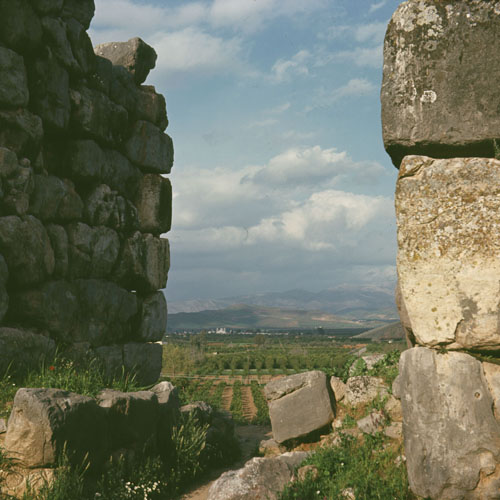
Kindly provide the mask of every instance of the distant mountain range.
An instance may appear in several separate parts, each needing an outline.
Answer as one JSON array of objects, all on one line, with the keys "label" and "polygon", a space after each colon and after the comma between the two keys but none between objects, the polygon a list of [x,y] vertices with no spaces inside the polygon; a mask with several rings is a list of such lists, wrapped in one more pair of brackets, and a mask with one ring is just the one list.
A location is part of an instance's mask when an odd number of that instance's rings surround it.
[{"label": "distant mountain range", "polygon": [[394,286],[380,286],[366,285],[362,286],[350,285],[341,285],[334,288],[316,292],[311,292],[299,289],[282,292],[268,292],[251,295],[208,300],[199,300],[173,301],[168,303],[169,314],[184,313],[193,313],[209,310],[213,311],[223,309],[236,304],[294,310],[319,311],[344,317],[352,320],[369,319],[377,319],[386,321],[399,319],[394,301]]},{"label": "distant mountain range", "polygon": [[381,321],[357,321],[320,311],[295,310],[282,308],[238,304],[222,309],[201,311],[189,313],[183,312],[168,315],[168,331],[223,328],[238,329],[315,329],[320,327],[326,329],[350,329],[369,328],[381,325]]},{"label": "distant mountain range", "polygon": [[401,322],[397,321],[392,323],[375,328],[362,333],[358,335],[354,336],[354,338],[362,339],[383,340],[400,340],[405,338],[405,333],[402,326]]}]

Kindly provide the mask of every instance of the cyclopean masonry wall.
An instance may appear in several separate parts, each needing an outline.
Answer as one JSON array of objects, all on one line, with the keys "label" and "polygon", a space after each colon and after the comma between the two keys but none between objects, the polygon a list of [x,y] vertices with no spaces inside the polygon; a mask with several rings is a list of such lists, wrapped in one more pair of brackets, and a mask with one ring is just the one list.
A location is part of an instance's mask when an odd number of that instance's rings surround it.
[{"label": "cyclopean masonry wall", "polygon": [[140,382],[147,384],[157,380],[161,367],[161,346],[154,342],[162,339],[166,326],[166,302],[160,289],[166,286],[169,263],[169,243],[161,234],[169,231],[171,220],[171,184],[162,174],[169,174],[173,161],[172,140],[164,131],[168,124],[165,100],[152,86],[142,85],[156,61],[156,52],[137,37],[124,43],[103,44],[94,49],[86,32],[94,13],[94,0],[0,0],[0,292],[0,371],[10,364],[24,366],[57,348],[78,359],[86,355],[102,359],[109,374],[135,368]]},{"label": "cyclopean masonry wall", "polygon": [[404,440],[410,486],[417,495],[434,499],[473,499],[500,498],[500,269],[500,161],[494,158],[500,133],[499,53],[500,3],[481,0],[446,2],[435,0],[411,0],[401,4],[389,23],[384,46],[384,75],[381,95],[384,144],[399,170],[395,199],[398,231],[398,307],[410,342],[416,346],[401,354],[400,374],[392,389],[402,400]]}]

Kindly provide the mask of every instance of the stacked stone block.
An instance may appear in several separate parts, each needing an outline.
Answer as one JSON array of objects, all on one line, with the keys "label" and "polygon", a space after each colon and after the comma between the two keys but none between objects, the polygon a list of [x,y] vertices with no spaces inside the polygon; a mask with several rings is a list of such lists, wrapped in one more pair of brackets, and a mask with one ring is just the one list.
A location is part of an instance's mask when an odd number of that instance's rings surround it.
[{"label": "stacked stone block", "polygon": [[[166,328],[166,303],[161,289],[166,287],[169,264],[169,242],[160,236],[170,230],[172,192],[170,182],[164,175],[169,173],[173,163],[172,139],[164,132],[168,124],[165,99],[144,82],[156,61],[156,52],[139,38],[92,47],[87,31],[95,9],[93,0],[0,0],[0,348],[0,369],[33,361],[45,353],[67,349],[77,358],[86,355],[100,357],[111,375],[125,368],[138,370],[139,381],[146,384],[156,381],[161,367],[161,346],[154,342],[161,340]],[[28,360],[24,354],[30,344],[45,346]]]},{"label": "stacked stone block", "polygon": [[418,496],[435,499],[500,499],[500,311],[500,165],[497,144],[500,133],[499,54],[500,3],[480,0],[445,3],[437,0],[409,0],[400,5],[389,24],[384,44],[384,75],[381,95],[384,144],[399,170],[395,198],[398,232],[398,280],[397,301],[403,326],[413,347],[401,354],[400,374],[394,385],[394,393],[401,398],[404,418],[403,431],[410,486]]}]

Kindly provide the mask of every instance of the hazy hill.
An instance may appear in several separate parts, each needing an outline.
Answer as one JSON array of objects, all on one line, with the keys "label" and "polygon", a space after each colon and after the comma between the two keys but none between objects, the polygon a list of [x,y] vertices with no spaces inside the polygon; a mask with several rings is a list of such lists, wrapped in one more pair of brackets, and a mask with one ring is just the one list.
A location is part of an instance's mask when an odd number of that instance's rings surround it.
[{"label": "hazy hill", "polygon": [[168,330],[197,329],[222,327],[242,329],[249,328],[296,328],[311,329],[320,327],[325,328],[358,328],[377,325],[377,322],[362,322],[319,311],[294,310],[282,308],[254,306],[239,304],[216,310],[208,310],[191,313],[181,313],[169,314],[168,321]]},{"label": "hazy hill", "polygon": [[379,340],[397,340],[405,338],[405,333],[400,322],[399,321],[392,323],[372,329],[360,334],[355,336],[354,338],[366,339]]},{"label": "hazy hill", "polygon": [[311,292],[299,289],[282,292],[269,292],[252,295],[209,300],[169,301],[169,313],[194,312],[223,309],[236,304],[242,304],[254,306],[295,310],[320,311],[356,320],[361,319],[379,319],[384,320],[397,319],[398,317],[394,301],[394,289],[392,285],[384,287],[369,285],[362,286],[352,285],[341,285],[334,288],[316,292]]}]

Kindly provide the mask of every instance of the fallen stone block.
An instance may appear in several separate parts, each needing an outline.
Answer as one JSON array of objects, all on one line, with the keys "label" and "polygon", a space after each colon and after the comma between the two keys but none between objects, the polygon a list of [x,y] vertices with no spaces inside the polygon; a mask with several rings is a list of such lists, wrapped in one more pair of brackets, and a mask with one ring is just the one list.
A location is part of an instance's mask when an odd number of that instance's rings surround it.
[{"label": "fallen stone block", "polygon": [[377,398],[383,398],[388,395],[388,389],[384,382],[381,378],[369,376],[356,376],[348,379],[346,385],[347,386],[345,395],[344,402],[352,406],[356,406],[370,402]]}]

